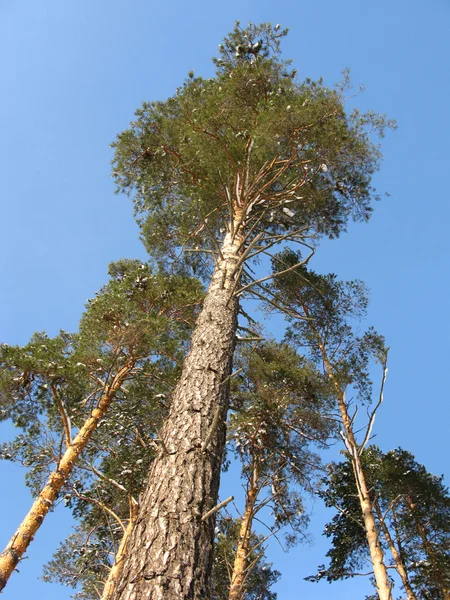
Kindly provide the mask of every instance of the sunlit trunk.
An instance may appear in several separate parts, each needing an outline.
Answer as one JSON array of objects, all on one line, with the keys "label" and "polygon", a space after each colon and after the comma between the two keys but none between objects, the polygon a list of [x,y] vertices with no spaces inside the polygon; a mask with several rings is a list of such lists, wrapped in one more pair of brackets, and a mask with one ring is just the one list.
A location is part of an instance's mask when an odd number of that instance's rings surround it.
[{"label": "sunlit trunk", "polygon": [[327,374],[336,389],[338,404],[346,442],[353,468],[363,520],[371,558],[378,596],[380,600],[392,600],[392,592],[384,559],[384,554],[379,539],[374,513],[365,478],[358,446],[353,430],[352,421],[350,417],[345,399],[345,395],[340,386],[339,382],[335,379],[333,369],[322,341],[318,338],[318,342]]},{"label": "sunlit trunk", "polygon": [[381,511],[377,504],[375,504],[375,508],[380,526],[380,527],[383,532],[385,539],[393,557],[397,571],[402,581],[403,587],[407,595],[408,600],[417,600],[410,583],[402,557],[396,546],[384,519]]},{"label": "sunlit trunk", "polygon": [[116,584],[121,574],[126,554],[126,549],[129,538],[134,526],[137,509],[137,506],[132,506],[130,519],[121,541],[115,557],[114,563],[110,571],[101,596],[100,600],[111,600]]},{"label": "sunlit trunk", "polygon": [[254,462],[246,496],[246,500],[245,509],[240,528],[239,536],[230,587],[229,600],[241,600],[244,595],[244,586],[247,574],[249,564],[250,544],[252,529],[252,524],[257,496],[258,491],[257,486],[257,470]]},{"label": "sunlit trunk", "polygon": [[57,467],[52,473],[41,491],[35,500],[30,510],[12,537],[8,545],[0,555],[0,591],[5,587],[11,575],[24,554],[54,503],[65,483],[69,478],[78,458],[87,445],[101,420],[107,411],[115,395],[132,368],[132,365],[128,364],[119,371],[95,408],[76,436],[66,449],[59,462]]}]

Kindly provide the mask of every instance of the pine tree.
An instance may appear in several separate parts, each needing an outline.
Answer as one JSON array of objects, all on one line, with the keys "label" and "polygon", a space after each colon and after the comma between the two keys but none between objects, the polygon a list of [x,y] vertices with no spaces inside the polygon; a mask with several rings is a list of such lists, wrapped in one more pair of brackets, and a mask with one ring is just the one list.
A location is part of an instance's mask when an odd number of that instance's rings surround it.
[{"label": "pine tree", "polygon": [[210,282],[208,291],[162,434],[163,444],[152,465],[147,486],[130,540],[124,571],[113,600],[135,599],[140,597],[174,599],[207,597],[213,557],[214,519],[201,520],[216,504],[224,444],[229,387],[240,297],[244,292],[260,298],[259,281],[253,281],[247,268],[250,261],[283,241],[302,244],[312,254],[314,240],[321,235],[338,236],[350,218],[367,220],[375,194],[369,182],[381,159],[378,148],[371,142],[371,133],[382,135],[387,122],[381,115],[344,112],[345,86],[331,91],[321,81],[298,83],[294,72],[280,56],[280,39],[288,32],[266,24],[242,29],[238,23],[219,49],[215,77],[206,80],[191,73],[175,95],[163,102],[144,103],[130,129],[120,134],[115,144],[114,174],[119,188],[133,195],[144,241],[151,256],[175,269],[184,261]]},{"label": "pine tree", "polygon": [[[377,590],[380,600],[392,600],[391,588],[376,522],[376,515],[370,498],[369,489],[361,460],[361,454],[370,438],[376,413],[383,399],[383,391],[386,374],[387,351],[383,338],[371,329],[361,336],[356,335],[354,327],[365,314],[368,303],[365,287],[360,281],[342,282],[333,275],[319,275],[303,266],[298,266],[298,256],[293,250],[286,250],[273,261],[275,271],[281,275],[274,281],[274,290],[277,300],[284,303],[298,318],[294,320],[287,334],[287,340],[308,352],[312,360],[322,367],[329,381],[331,391],[334,395],[342,427],[341,436],[351,460],[361,513],[363,517],[365,534],[368,542]],[[347,399],[346,389],[353,389],[360,404],[368,403],[371,397],[371,383],[369,375],[370,360],[381,362],[383,369],[383,375],[379,398],[374,407],[368,414],[368,422],[363,439],[360,443],[355,435],[354,424],[359,406],[353,407],[354,401]],[[296,266],[287,273],[290,264]]]},{"label": "pine tree", "polygon": [[[70,489],[70,480],[82,454],[87,464],[93,464],[108,445],[111,432],[107,417],[113,403],[124,404],[123,397],[127,397],[126,385],[141,387],[140,401],[145,400],[142,390],[146,390],[148,411],[158,405],[151,398],[151,386],[165,368],[174,369],[183,358],[194,318],[203,294],[199,281],[180,275],[171,278],[162,272],[153,272],[148,266],[136,261],[119,261],[110,267],[111,280],[89,304],[77,334],[62,332],[52,340],[44,333],[36,334],[25,347],[2,345],[0,359],[0,402],[2,419],[10,418],[22,431],[12,442],[3,445],[1,454],[3,458],[20,462],[29,468],[27,482],[36,496],[32,507],[0,556],[0,590],[4,587],[60,493]],[[114,424],[127,419],[117,405]],[[101,424],[106,436],[97,430]],[[93,438],[96,443],[88,447]]]},{"label": "pine tree", "polygon": [[[211,600],[228,600],[229,598],[232,575],[233,565],[238,548],[241,526],[241,520],[225,516],[219,516],[216,526],[216,538],[214,552],[213,582]],[[265,539],[263,535],[256,535],[253,531],[250,535],[250,545],[254,550],[250,552],[249,561],[251,568],[246,572],[245,593],[241,596],[242,600],[277,600],[277,594],[269,589],[280,579],[280,573],[272,568],[272,564],[267,562],[265,558],[264,543]]]},{"label": "pine tree", "polygon": [[126,394],[110,409],[107,418],[90,443],[88,461],[85,456],[78,464],[78,468],[73,474],[70,484],[66,486],[64,500],[78,522],[73,531],[56,551],[53,558],[44,568],[44,581],[57,582],[77,589],[76,599],[107,600],[111,594],[122,566],[129,534],[133,526],[140,494],[145,484],[146,475],[153,459],[158,442],[159,430],[163,419],[167,412],[167,399],[179,370],[171,365],[164,365],[158,360],[157,378],[126,382]]},{"label": "pine tree", "polygon": [[[281,530],[288,530],[286,541],[289,546],[306,537],[305,531],[308,520],[303,504],[302,496],[305,490],[312,492],[320,461],[311,448],[313,443],[322,448],[330,432],[329,422],[322,419],[323,410],[329,406],[322,379],[313,366],[299,356],[289,346],[272,343],[266,343],[257,348],[244,351],[239,362],[244,370],[235,389],[232,393],[233,413],[230,420],[229,435],[235,453],[242,463],[242,477],[245,483],[245,507],[242,516],[230,584],[229,600],[238,600],[244,596],[252,566],[251,558],[256,549],[251,543],[254,522],[257,517],[264,520],[270,532],[265,538],[264,543]],[[271,517],[264,515],[269,508]]]},{"label": "pine tree", "polygon": [[[397,571],[409,600],[446,600],[449,596],[450,570],[450,529],[449,525],[450,495],[441,478],[430,474],[423,465],[419,464],[409,452],[399,449],[384,453],[375,446],[369,446],[361,455],[379,528],[382,533],[386,551],[391,553],[393,566]],[[327,555],[330,559],[330,566],[321,568],[320,573],[309,579],[316,580],[324,578],[330,581],[349,576],[362,566],[367,552],[367,544],[362,534],[361,519],[355,500],[355,485],[349,460],[341,463],[330,465],[330,476],[322,493],[327,506],[339,508],[339,512],[326,527],[326,535],[332,539],[332,546]]]}]

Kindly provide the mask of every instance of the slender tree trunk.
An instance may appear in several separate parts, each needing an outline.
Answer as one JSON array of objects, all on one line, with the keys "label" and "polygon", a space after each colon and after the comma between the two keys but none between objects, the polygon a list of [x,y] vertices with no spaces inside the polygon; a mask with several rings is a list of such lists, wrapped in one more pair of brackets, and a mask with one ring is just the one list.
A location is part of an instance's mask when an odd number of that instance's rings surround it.
[{"label": "slender tree trunk", "polygon": [[95,408],[61,458],[57,467],[51,474],[45,485],[35,500],[30,510],[12,537],[6,548],[0,555],[0,591],[4,589],[12,573],[31,542],[57,497],[60,491],[69,477],[80,455],[88,443],[102,418],[108,409],[116,393],[133,366],[128,364],[117,373],[112,382],[99,402],[97,408]]},{"label": "slender tree trunk", "polygon": [[132,504],[130,519],[121,541],[115,557],[114,563],[110,571],[100,600],[111,600],[116,584],[121,574],[126,554],[126,549],[129,538],[134,526],[136,516],[137,508],[138,507]]},{"label": "slender tree trunk", "polygon": [[316,332],[319,348],[321,352],[327,374],[336,389],[338,404],[345,435],[345,442],[351,458],[364,524],[378,593],[380,600],[392,600],[392,592],[384,559],[384,553],[380,543],[373,509],[363,470],[357,442],[354,435],[352,423],[345,400],[345,395],[340,386],[339,382],[335,379],[333,369],[328,357],[326,350],[318,333]]},{"label": "slender tree trunk", "polygon": [[377,590],[380,600],[392,600],[392,592],[384,560],[384,553],[380,543],[373,509],[363,471],[359,453],[359,449],[354,435],[349,414],[343,396],[339,403],[346,437],[351,456],[354,473],[368,543],[373,567]]},{"label": "slender tree trunk", "polygon": [[440,587],[445,600],[450,600],[450,591],[444,582],[441,574],[439,568],[435,550],[428,538],[427,533],[417,514],[416,508],[416,504],[409,495],[405,497],[405,498],[409,508],[413,516],[417,531],[423,543],[424,548],[428,556],[429,560],[433,562],[435,571],[437,575],[437,582]]},{"label": "slender tree trunk", "polygon": [[152,464],[147,485],[142,497],[136,523],[127,548],[127,555],[120,579],[112,596],[112,600],[180,600],[208,598],[212,562],[215,516],[202,521],[202,516],[217,504],[221,465],[225,440],[229,382],[236,336],[238,301],[233,293],[239,276],[237,265],[243,250],[242,230],[237,219],[233,235],[227,233],[192,339],[190,351],[185,361],[180,380],[174,391],[168,417],[161,431],[160,451]]},{"label": "slender tree trunk", "polygon": [[418,600],[411,586],[403,559],[392,538],[389,529],[386,524],[379,506],[376,502],[374,505],[380,526],[392,555],[395,563],[396,569],[402,581],[402,584],[407,595],[408,600]]},{"label": "slender tree trunk", "polygon": [[255,466],[253,466],[246,497],[246,501],[244,515],[241,523],[239,537],[233,569],[229,596],[229,600],[241,600],[244,595],[244,585],[247,575],[248,563],[250,548],[250,541],[252,529],[252,522],[254,514],[255,503],[257,499],[258,492],[257,485],[257,474]]}]

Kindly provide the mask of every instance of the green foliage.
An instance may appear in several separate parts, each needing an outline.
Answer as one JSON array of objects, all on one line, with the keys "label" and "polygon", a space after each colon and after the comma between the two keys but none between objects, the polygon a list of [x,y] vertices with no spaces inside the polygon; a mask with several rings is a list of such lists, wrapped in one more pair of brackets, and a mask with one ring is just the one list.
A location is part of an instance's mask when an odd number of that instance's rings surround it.
[{"label": "green foliage", "polygon": [[220,58],[214,60],[217,70],[214,78],[204,79],[191,73],[174,95],[165,101],[143,103],[129,129],[121,133],[114,144],[113,174],[119,190],[132,194],[144,241],[150,254],[165,261],[182,247],[215,251],[214,239],[219,242],[230,228],[230,211],[242,211],[244,225],[253,237],[259,233],[273,234],[299,231],[337,236],[344,228],[349,217],[366,220],[370,216],[372,200],[377,197],[369,181],[379,165],[380,152],[371,139],[371,133],[382,136],[386,126],[394,126],[381,115],[352,113],[346,114],[344,106],[348,76],[338,89],[328,89],[321,80],[299,82],[280,54],[280,39],[288,33],[268,24],[252,25],[243,30],[237,22],[234,29],[219,47]]},{"label": "green foliage", "polygon": [[[132,358],[132,367],[102,422],[95,432],[64,489],[64,501],[72,510],[78,522],[73,532],[60,546],[52,559],[44,568],[44,580],[58,582],[77,589],[74,598],[89,599],[97,598],[114,560],[125,527],[130,518],[130,510],[143,488],[156,449],[159,429],[167,412],[171,392],[179,376],[180,366],[187,350],[194,319],[202,302],[203,291],[198,282],[185,276],[169,276],[137,261],[123,260],[110,265],[110,280],[89,304],[81,322],[74,352],[82,372],[87,374],[88,389],[93,398],[81,396],[83,408],[76,416],[79,420],[95,406],[96,398],[117,370]],[[48,437],[51,431],[47,422],[40,421],[39,435]],[[55,445],[53,441],[53,456],[57,455]]]},{"label": "green foliage", "polygon": [[[57,462],[64,448],[65,422],[71,433],[84,423],[119,369],[129,365],[125,384],[117,394],[119,422],[126,422],[126,414],[119,411],[121,406],[131,414],[141,403],[154,413],[157,422],[162,409],[156,407],[162,403],[153,401],[152,391],[162,375],[171,372],[173,377],[187,350],[192,326],[202,300],[203,292],[199,282],[182,275],[171,277],[161,272],[153,272],[149,266],[136,261],[120,261],[111,266],[109,283],[90,301],[80,323],[79,333],[73,334],[63,332],[51,339],[44,333],[35,334],[29,343],[22,347],[2,345],[0,349],[0,417],[11,421],[21,431],[12,442],[1,444],[0,457],[19,462],[28,467],[27,482],[35,492],[40,488]],[[108,448],[109,442],[106,435],[98,447]],[[169,393],[165,384],[159,393]],[[148,421],[148,415],[142,415],[142,423]],[[106,434],[108,428],[105,421],[102,426]]]},{"label": "green foliage", "polygon": [[[364,283],[358,280],[342,282],[334,274],[320,275],[302,265],[293,270],[278,276],[274,281],[272,288],[275,299],[293,314],[292,324],[287,333],[286,340],[305,351],[317,366],[323,365],[323,351],[328,356],[334,380],[338,382],[342,390],[350,385],[357,390],[360,400],[369,401],[371,394],[370,363],[374,360],[383,364],[387,351],[383,337],[372,328],[359,336],[357,330],[358,324],[366,314],[368,304],[367,291]],[[274,273],[278,273],[298,263],[300,259],[300,254],[288,249],[273,258]]]},{"label": "green foliage", "polygon": [[[211,600],[228,600],[230,587],[230,580],[239,537],[240,520],[227,517],[220,517],[216,524],[216,535],[214,555],[213,578],[213,588]],[[255,550],[250,554],[249,561],[252,567],[248,572],[246,580],[246,590],[242,600],[277,600],[277,594],[269,589],[280,579],[280,573],[272,569],[272,565],[266,561],[263,543],[263,536],[252,533],[250,543]]]},{"label": "green foliage", "polygon": [[248,485],[256,472],[259,498],[255,513],[267,506],[271,509],[272,532],[288,526],[289,532],[286,536],[287,544],[294,544],[299,537],[304,537],[307,520],[301,495],[304,490],[312,491],[317,470],[320,464],[318,456],[312,451],[312,444],[323,448],[330,433],[330,421],[323,420],[323,414],[329,407],[329,397],[325,394],[326,384],[311,363],[302,358],[288,346],[274,343],[265,343],[254,349],[242,351],[237,363],[244,369],[232,392],[232,404],[234,411],[231,415],[228,430],[229,439],[236,455],[242,463],[242,475]]},{"label": "green foliage", "polygon": [[379,502],[385,512],[388,508],[388,502],[393,503],[391,525],[398,529],[410,574],[410,578],[419,598],[442,600],[448,597],[450,586],[450,492],[443,482],[443,476],[439,477],[428,472],[425,467],[417,462],[412,454],[402,449],[396,449],[382,456],[379,474],[383,495]]},{"label": "green foliage", "polygon": [[[138,261],[122,260],[110,266],[110,282],[89,302],[89,306],[80,323],[80,347],[87,355],[91,351],[95,354],[104,349],[106,343],[109,349],[121,346],[137,356],[149,357],[152,353],[159,355],[175,352],[182,333],[184,341],[189,340],[193,317],[201,304],[203,293],[198,280],[181,275],[170,276],[162,271],[153,271],[149,266]],[[183,335],[183,323],[186,328]]]},{"label": "green foliage", "polygon": [[21,432],[10,443],[3,443],[0,447],[0,458],[17,461],[28,467],[27,482],[35,491],[41,487],[46,478],[55,458],[59,454],[63,432],[63,427],[56,397],[63,395],[65,410],[74,417],[79,413],[79,406],[91,388],[89,377],[84,366],[79,363],[74,347],[76,336],[63,332],[52,339],[44,333],[35,334],[29,343],[22,347],[2,345],[0,351],[0,403],[2,420],[10,419]]},{"label": "green foliage", "polygon": [[[377,514],[382,516],[401,555],[412,586],[418,598],[444,600],[450,585],[450,495],[442,479],[429,473],[423,465],[419,464],[409,452],[399,449],[384,453],[377,446],[370,446],[361,455],[364,471],[370,491],[371,501],[379,510]],[[348,577],[363,567],[368,555],[368,549],[350,460],[330,466],[330,475],[324,482],[325,487],[320,494],[328,507],[338,508],[338,512],[325,527],[325,535],[331,538],[331,547],[327,554],[330,560],[329,568],[321,567],[316,575],[307,579],[315,582],[323,578],[332,581]],[[387,555],[389,549],[381,536]]]},{"label": "green foliage", "polygon": [[77,600],[98,600],[102,590],[102,583],[107,578],[110,567],[110,557],[117,549],[111,541],[110,529],[104,526],[97,526],[95,530],[78,527],[59,547],[53,558],[44,568],[43,580],[47,582],[56,582],[69,587],[79,586],[79,590],[71,597]]}]

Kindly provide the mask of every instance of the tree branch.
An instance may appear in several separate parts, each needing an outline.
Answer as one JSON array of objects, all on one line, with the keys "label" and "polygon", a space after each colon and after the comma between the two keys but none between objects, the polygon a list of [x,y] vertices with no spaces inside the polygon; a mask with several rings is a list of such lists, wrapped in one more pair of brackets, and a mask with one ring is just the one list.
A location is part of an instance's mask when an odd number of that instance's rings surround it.
[{"label": "tree branch", "polygon": [[370,439],[371,434],[373,427],[376,415],[378,409],[382,403],[384,398],[384,387],[387,375],[387,364],[388,350],[387,348],[383,363],[383,373],[380,388],[379,398],[377,403],[370,416],[369,421],[364,439],[358,450],[359,454],[361,455],[366,445]]},{"label": "tree branch", "polygon": [[94,504],[112,516],[122,528],[125,533],[126,528],[119,516],[111,509],[98,500],[84,495],[76,490],[76,488],[72,486],[72,491],[76,497],[87,502]]},{"label": "tree branch", "polygon": [[57,408],[60,413],[63,424],[65,436],[65,441],[66,447],[70,446],[72,442],[71,435],[71,427],[70,418],[67,413],[63,402],[59,396],[55,385],[51,383],[51,390],[56,402]]},{"label": "tree branch", "polygon": [[252,282],[239,289],[235,294],[238,296],[242,294],[246,290],[255,285],[258,285],[264,282],[274,278],[278,277],[303,265],[308,263],[309,261],[315,253],[315,251],[313,248],[310,254],[304,261],[301,261],[283,270],[276,273],[271,274],[258,280]]},{"label": "tree branch", "polygon": [[202,521],[206,521],[206,520],[228,504],[232,501],[234,500],[234,496],[231,496],[225,500],[214,507],[204,515],[203,515],[201,519]]}]

